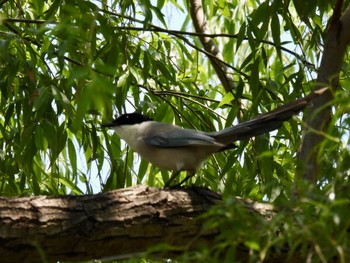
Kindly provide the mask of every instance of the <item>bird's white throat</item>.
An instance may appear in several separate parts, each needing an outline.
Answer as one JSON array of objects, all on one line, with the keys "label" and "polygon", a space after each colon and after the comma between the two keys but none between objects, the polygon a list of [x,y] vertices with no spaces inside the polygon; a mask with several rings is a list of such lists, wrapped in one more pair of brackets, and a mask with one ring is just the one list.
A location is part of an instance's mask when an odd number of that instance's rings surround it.
[{"label": "bird's white throat", "polygon": [[151,122],[149,120],[148,122],[144,122],[137,124],[128,125],[124,125],[113,127],[113,129],[121,139],[123,139],[132,148],[136,151],[138,151],[138,143],[137,143],[141,138],[142,140],[143,132],[148,127]]}]

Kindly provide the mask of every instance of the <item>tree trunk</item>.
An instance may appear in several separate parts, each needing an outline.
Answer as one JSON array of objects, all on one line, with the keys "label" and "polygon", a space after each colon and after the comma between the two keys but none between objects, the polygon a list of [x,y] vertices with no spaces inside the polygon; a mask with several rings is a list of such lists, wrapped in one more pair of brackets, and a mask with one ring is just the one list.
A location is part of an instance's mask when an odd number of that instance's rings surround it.
[{"label": "tree trunk", "polygon": [[[301,163],[300,171],[296,176],[296,185],[298,188],[298,183],[306,180],[316,182],[320,171],[318,158],[320,147],[320,142],[325,138],[319,134],[326,133],[331,119],[331,108],[333,96],[338,86],[340,72],[344,62],[344,57],[346,54],[347,48],[350,42],[350,4],[341,17],[342,1],[337,1],[332,20],[326,37],[324,50],[315,88],[314,90],[318,90],[329,86],[329,91],[314,99],[313,104],[310,108],[305,122],[302,143],[300,149],[299,159]],[[298,191],[296,187],[296,195]]]},{"label": "tree trunk", "polygon": [[[202,228],[203,223],[197,217],[205,212],[214,204],[220,203],[221,199],[219,195],[203,188],[176,189],[165,190],[143,186],[132,187],[95,195],[75,196],[41,196],[17,198],[0,197],[0,248],[1,262],[38,262],[77,261],[112,258],[132,258],[144,255],[151,248],[158,244],[167,244],[175,248],[157,255],[157,257],[172,258],[188,249],[192,249],[200,245],[210,245],[218,231],[204,232]],[[242,201],[244,206],[266,217],[272,213],[272,205],[262,205],[258,206],[254,203]],[[248,251],[241,251],[247,255]]]}]

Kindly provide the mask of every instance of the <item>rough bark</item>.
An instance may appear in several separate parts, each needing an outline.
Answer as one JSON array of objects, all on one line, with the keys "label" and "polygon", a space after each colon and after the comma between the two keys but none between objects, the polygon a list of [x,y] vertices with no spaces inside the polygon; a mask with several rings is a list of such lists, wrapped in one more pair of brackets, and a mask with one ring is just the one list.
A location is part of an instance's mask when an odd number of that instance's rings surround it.
[{"label": "rough bark", "polygon": [[[210,245],[216,232],[207,233],[202,230],[203,222],[197,220],[197,216],[205,212],[213,205],[221,201],[220,196],[206,189],[198,188],[171,190],[165,190],[143,186],[139,186],[101,194],[80,196],[41,196],[17,198],[0,197],[0,248],[1,262],[36,262],[79,261],[105,258],[132,258],[143,255],[150,248],[158,244],[168,244],[177,248],[156,256],[171,258],[182,252],[202,244]],[[245,200],[241,200],[242,205],[266,218],[270,217],[272,213],[272,206],[267,204],[258,204]],[[246,256],[248,252],[243,250]]]},{"label": "rough bark", "polygon": [[340,71],[343,64],[343,59],[350,41],[350,6],[347,8],[342,17],[340,15],[341,6],[342,1],[338,1],[334,13],[327,35],[325,42],[325,46],[318,75],[317,82],[315,89],[316,90],[326,87],[329,87],[328,91],[324,93],[313,101],[313,103],[309,110],[306,120],[303,139],[300,150],[299,159],[301,163],[301,171],[302,171],[296,179],[299,180],[303,180],[316,181],[319,170],[317,158],[319,149],[318,147],[323,138],[320,134],[320,132],[326,132],[331,116],[331,102],[338,85]]}]

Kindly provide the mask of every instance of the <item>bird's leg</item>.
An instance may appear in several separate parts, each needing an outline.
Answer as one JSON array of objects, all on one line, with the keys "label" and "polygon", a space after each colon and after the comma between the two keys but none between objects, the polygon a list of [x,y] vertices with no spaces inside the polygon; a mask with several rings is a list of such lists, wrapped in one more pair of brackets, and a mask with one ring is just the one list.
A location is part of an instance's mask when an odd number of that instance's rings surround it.
[{"label": "bird's leg", "polygon": [[178,187],[182,185],[182,184],[188,180],[193,176],[194,176],[195,172],[188,172],[186,177],[181,181],[177,184],[176,184],[172,187]]},{"label": "bird's leg", "polygon": [[176,185],[174,186],[180,186],[185,182],[191,178],[194,174],[195,173],[188,173],[185,178]]},{"label": "bird's leg", "polygon": [[169,180],[165,183],[164,187],[166,188],[170,186],[171,182],[178,176],[181,171],[173,171],[173,172]]}]

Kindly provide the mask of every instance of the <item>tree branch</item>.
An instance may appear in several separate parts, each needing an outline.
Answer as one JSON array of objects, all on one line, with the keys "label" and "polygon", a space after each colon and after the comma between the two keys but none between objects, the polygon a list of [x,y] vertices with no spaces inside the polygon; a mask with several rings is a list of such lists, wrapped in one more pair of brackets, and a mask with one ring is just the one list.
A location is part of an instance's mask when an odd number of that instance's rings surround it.
[{"label": "tree branch", "polygon": [[[141,27],[123,26],[118,26],[113,28],[120,30],[138,31],[157,32],[161,32],[176,36],[183,35],[203,37],[214,38],[222,37],[225,38],[238,38],[238,34],[216,33],[187,32],[187,31],[176,30],[166,29],[152,25],[150,28]],[[277,49],[285,52],[293,56],[306,66],[315,69],[316,67],[312,62],[308,61],[299,54],[279,44],[274,43],[274,42],[263,39],[255,39],[255,41],[261,43],[272,46]],[[230,68],[240,73],[240,72],[229,64],[226,63],[225,66]],[[203,51],[194,45],[194,48],[200,52]],[[224,63],[223,61],[216,57],[219,62]],[[249,40],[246,36],[243,40]],[[203,52],[204,54],[208,54],[208,52]]]},{"label": "tree branch", "polygon": [[[162,32],[171,35],[179,37],[181,35],[196,36],[201,37],[216,38],[220,37],[231,38],[238,38],[238,34],[217,33],[203,32],[190,32],[178,30],[167,29],[156,26],[151,24],[146,24],[150,27],[123,26],[117,26],[113,28],[119,30],[135,31]],[[278,50],[283,51],[293,56],[300,61],[305,65],[309,67],[315,68],[316,66],[312,63],[308,61],[296,52],[270,41],[262,39],[256,39],[257,42],[263,43],[274,47]],[[39,24],[59,24],[59,21],[49,20],[30,19],[14,18],[5,18],[1,20],[4,23],[16,23]],[[218,60],[218,63],[223,63],[227,67],[241,74],[241,72],[227,63],[226,63],[221,59],[217,57],[213,56],[213,60],[214,59]],[[203,51],[196,46],[190,43],[191,42],[186,41],[187,45],[189,43],[194,49],[207,55],[212,53]],[[136,19],[126,16],[123,18],[134,21]],[[118,17],[118,14],[111,12],[108,13],[113,15]],[[140,20],[136,20],[139,24],[144,22]],[[245,40],[249,40],[246,36]],[[185,38],[180,38],[183,40]],[[245,75],[246,78],[249,77]]]},{"label": "tree branch", "polygon": [[[232,92],[235,88],[235,84],[232,77],[227,68],[225,64],[224,64],[219,61],[224,61],[219,49],[211,38],[204,35],[200,35],[199,38],[203,46],[206,51],[215,57],[208,57],[226,92]],[[190,0],[190,12],[194,27],[197,33],[208,33],[209,31],[206,20],[203,10],[201,0]]]},{"label": "tree branch", "polygon": [[[315,98],[307,116],[305,128],[299,155],[299,159],[301,163],[300,172],[296,177],[296,183],[299,180],[305,180],[316,181],[318,173],[318,163],[317,158],[319,149],[319,145],[323,138],[320,134],[312,131],[319,131],[324,132],[327,130],[331,117],[331,102],[338,85],[340,71],[343,64],[343,61],[346,50],[350,42],[350,6],[349,6],[342,17],[336,21],[332,18],[332,22],[326,39],[324,51],[319,71],[315,90],[318,90],[324,87],[330,87],[327,92],[324,92],[320,97]],[[334,17],[338,17],[339,10],[334,10]]]},{"label": "tree branch", "polygon": [[[128,258],[140,256],[159,243],[166,244],[174,248],[157,257],[175,257],[180,253],[204,244],[210,245],[218,231],[204,232],[202,227],[203,223],[197,217],[207,211],[214,204],[221,202],[220,196],[212,191],[201,188],[163,190],[144,186],[134,187],[96,195],[74,196],[39,196],[19,198],[12,198],[0,197],[0,253],[2,262],[39,262],[78,261],[107,258]],[[269,219],[273,213],[273,207],[268,204],[260,204],[247,200],[236,199],[250,211]],[[247,256],[248,250],[241,250]]]}]

